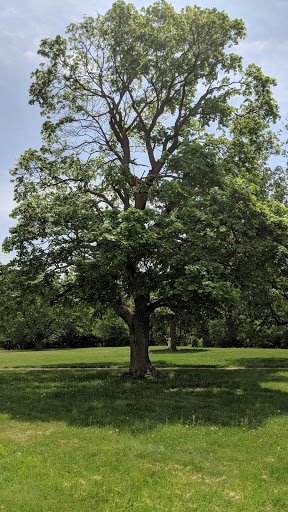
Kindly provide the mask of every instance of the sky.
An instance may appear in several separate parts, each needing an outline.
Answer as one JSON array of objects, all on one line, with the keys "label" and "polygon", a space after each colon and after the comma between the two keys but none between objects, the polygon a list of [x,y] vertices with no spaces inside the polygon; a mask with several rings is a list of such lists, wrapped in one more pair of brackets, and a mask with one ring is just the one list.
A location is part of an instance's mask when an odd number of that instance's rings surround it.
[{"label": "sky", "polygon": [[[37,51],[41,38],[54,37],[58,34],[64,35],[66,27],[72,22],[81,21],[84,15],[94,16],[98,13],[104,14],[112,4],[111,0],[0,0],[0,247],[14,222],[9,216],[13,207],[13,185],[10,181],[9,170],[13,168],[21,154],[28,148],[38,148],[41,143],[40,132],[43,119],[40,115],[38,107],[28,105],[29,98],[30,74],[37,68],[40,61]],[[283,122],[288,112],[288,96],[286,92],[288,80],[288,0],[191,0],[169,0],[177,11],[186,6],[196,4],[203,8],[215,8],[226,11],[231,18],[242,18],[246,26],[247,36],[233,51],[242,55],[245,65],[253,62],[261,67],[264,73],[277,79],[278,86],[272,91],[279,104]],[[137,8],[151,4],[153,0],[134,0],[134,4]],[[0,250],[0,262],[6,263],[12,255],[4,255]]]}]

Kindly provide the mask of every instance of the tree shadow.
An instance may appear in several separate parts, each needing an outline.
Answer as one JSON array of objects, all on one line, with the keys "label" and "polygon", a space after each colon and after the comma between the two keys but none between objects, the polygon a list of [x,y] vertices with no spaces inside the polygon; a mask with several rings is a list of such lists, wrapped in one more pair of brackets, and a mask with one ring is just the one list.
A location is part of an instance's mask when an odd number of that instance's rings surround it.
[{"label": "tree shadow", "polygon": [[288,411],[288,373],[269,370],[252,370],[189,369],[164,371],[164,379],[135,381],[120,371],[38,371],[4,372],[0,374],[1,397],[0,404],[0,413],[6,413],[13,419],[26,422],[49,421],[63,422],[68,425],[82,427],[96,426],[100,428],[108,427],[139,433],[167,424],[174,424],[242,427],[256,429],[271,417],[286,415]]},{"label": "tree shadow", "polygon": [[[210,349],[206,348],[197,349],[197,348],[184,349],[180,348],[182,349],[177,349],[177,350],[172,352],[173,354],[174,355],[186,353],[193,354],[193,353],[210,351]],[[153,354],[165,353],[169,352],[170,353],[167,348],[157,349],[152,348],[150,352]]]},{"label": "tree shadow", "polygon": [[272,357],[262,358],[264,357],[258,358],[255,357],[251,358],[243,358],[235,359],[233,363],[235,367],[256,368],[279,368],[288,369],[288,358],[284,358],[278,357],[279,358]]},{"label": "tree shadow", "polygon": [[[96,368],[105,369],[122,369],[122,370],[129,367],[129,360],[126,360],[128,361],[122,363],[110,361],[108,362],[98,362],[92,363],[94,362],[80,363],[65,363],[53,364],[55,363],[49,364],[39,365],[39,368],[43,367],[43,369],[46,368],[52,369],[55,368],[55,369],[60,368],[67,368],[67,369],[71,368],[78,369],[85,368],[98,369]],[[34,367],[36,368],[35,364]],[[23,368],[25,368],[24,365]]]},{"label": "tree shadow", "polygon": [[[154,366],[161,371],[163,370],[161,369],[171,369],[175,368],[180,369],[195,369],[199,368],[199,364],[188,363],[186,364],[182,362],[178,363],[177,364],[177,360],[173,359],[169,361],[169,358],[165,359],[160,359],[154,360],[150,358],[153,365]],[[216,364],[201,364],[201,368],[216,368],[219,366]],[[174,351],[172,354],[175,355]]]}]

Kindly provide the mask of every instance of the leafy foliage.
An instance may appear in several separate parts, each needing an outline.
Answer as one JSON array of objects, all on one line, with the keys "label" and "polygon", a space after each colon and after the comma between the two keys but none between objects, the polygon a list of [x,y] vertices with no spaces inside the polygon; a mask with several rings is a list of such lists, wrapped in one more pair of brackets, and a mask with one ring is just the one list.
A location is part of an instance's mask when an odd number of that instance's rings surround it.
[{"label": "leafy foliage", "polygon": [[[231,307],[239,302],[241,294],[261,286],[265,291],[273,279],[279,283],[286,271],[287,226],[285,207],[263,194],[263,170],[270,156],[279,152],[279,144],[269,125],[278,118],[278,108],[270,90],[276,83],[253,64],[243,70],[240,56],[230,50],[246,34],[243,22],[216,10],[189,6],[177,13],[167,1],[159,1],[139,11],[131,4],[117,0],[107,13],[69,26],[66,37],[42,40],[39,51],[44,61],[32,75],[31,104],[38,103],[45,120],[42,129],[43,145],[38,151],[30,149],[21,156],[14,170],[16,207],[12,215],[19,220],[3,247],[18,250],[17,262],[49,278],[73,274],[78,296],[95,303],[108,303],[129,326],[131,349],[131,372],[143,375],[149,366],[148,349],[149,316],[158,307],[189,308],[197,315],[210,311],[212,316],[224,305]],[[215,128],[219,129],[219,136],[211,135]]]}]

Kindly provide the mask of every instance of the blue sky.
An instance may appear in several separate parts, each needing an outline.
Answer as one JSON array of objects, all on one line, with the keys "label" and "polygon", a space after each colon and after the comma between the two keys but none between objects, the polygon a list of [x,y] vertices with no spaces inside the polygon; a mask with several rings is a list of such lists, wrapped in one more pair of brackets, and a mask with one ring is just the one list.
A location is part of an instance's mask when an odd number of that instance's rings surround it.
[{"label": "blue sky", "polygon": [[[80,21],[84,14],[94,16],[97,12],[103,13],[112,5],[113,1],[95,0],[35,0],[0,0],[0,140],[0,245],[7,234],[12,221],[8,216],[13,207],[13,186],[10,182],[9,169],[13,168],[20,154],[30,147],[38,148],[40,143],[40,131],[43,120],[40,116],[37,106],[28,106],[29,94],[30,74],[40,64],[37,52],[40,40],[45,37],[53,37],[58,34],[64,35],[65,28],[71,22]],[[288,80],[288,0],[201,0],[189,2],[189,0],[175,0],[171,2],[177,11],[187,5],[197,5],[210,8],[215,7],[219,10],[225,10],[231,18],[243,18],[247,29],[247,38],[233,50],[243,56],[245,66],[252,61],[263,68],[264,73],[277,79],[278,85],[274,90],[274,94],[279,104],[283,120],[288,112],[288,97],[286,92]],[[136,0],[132,2],[138,7],[152,3],[152,1]],[[9,257],[0,253],[0,261],[7,262]]]}]

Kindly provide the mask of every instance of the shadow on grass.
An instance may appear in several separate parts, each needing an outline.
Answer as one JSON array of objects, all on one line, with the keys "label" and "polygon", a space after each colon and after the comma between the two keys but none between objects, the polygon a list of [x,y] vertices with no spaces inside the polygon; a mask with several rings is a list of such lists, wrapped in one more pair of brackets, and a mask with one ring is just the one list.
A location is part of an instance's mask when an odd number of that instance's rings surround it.
[{"label": "shadow on grass", "polygon": [[[177,364],[177,359],[175,360],[174,358],[170,361],[166,359],[164,360],[157,359],[156,361],[152,360],[153,365],[157,368],[162,369],[176,368],[179,369],[196,369],[200,367],[201,368],[216,368],[220,366],[216,364],[199,364],[188,363],[186,364],[182,362]],[[173,355],[176,353],[172,353]]]},{"label": "shadow on grass", "polygon": [[[111,368],[122,369],[122,370],[129,367],[129,361],[123,362],[124,363],[115,362],[111,361],[113,362],[100,362],[90,363],[92,362],[84,363],[69,363],[49,364],[39,365],[39,368],[43,367],[44,368],[89,368],[93,369],[98,368],[103,369],[107,368],[107,369]],[[36,368],[35,364],[34,367]]]},{"label": "shadow on grass", "polygon": [[63,371],[3,372],[0,376],[0,413],[6,413],[14,420],[29,422],[40,421],[47,422],[52,421],[63,422],[68,425],[82,427],[96,426],[102,428],[107,427],[139,433],[166,424],[229,426],[252,428],[257,428],[271,417],[288,414],[288,373],[265,370],[222,370],[218,369],[190,370],[184,369],[164,372],[164,378],[160,380],[136,381],[118,371]]},{"label": "shadow on grass", "polygon": [[[163,368],[187,368],[196,369],[200,367],[203,368],[236,368],[259,369],[263,368],[270,369],[288,369],[288,358],[280,357],[268,357],[257,358],[254,356],[250,358],[241,358],[235,359],[229,358],[228,362],[224,358],[222,362],[217,362],[208,364],[204,362],[195,364],[187,363],[188,364],[183,363],[177,364],[177,355],[187,352],[190,354],[194,352],[200,352],[209,351],[209,349],[193,349],[191,350],[182,350],[177,353],[174,352],[170,355],[174,356],[176,353],[176,357],[169,361],[169,359],[152,361],[154,362],[156,367]],[[157,352],[153,350],[152,354]],[[161,353],[160,349],[158,353]]]},{"label": "shadow on grass", "polygon": [[[191,354],[199,352],[204,353],[202,352],[212,351],[208,348],[203,348],[199,349],[195,348],[185,349],[181,348],[174,351],[172,353],[177,355],[177,353],[180,354],[187,353]],[[151,351],[152,354],[159,354],[169,352],[168,349],[154,349],[155,348],[151,349]]]},{"label": "shadow on grass", "polygon": [[265,358],[258,358],[255,357],[251,358],[245,358],[235,359],[233,363],[235,367],[256,368],[279,368],[288,369],[288,359],[279,357],[278,358],[274,357],[270,358],[269,357]]}]

